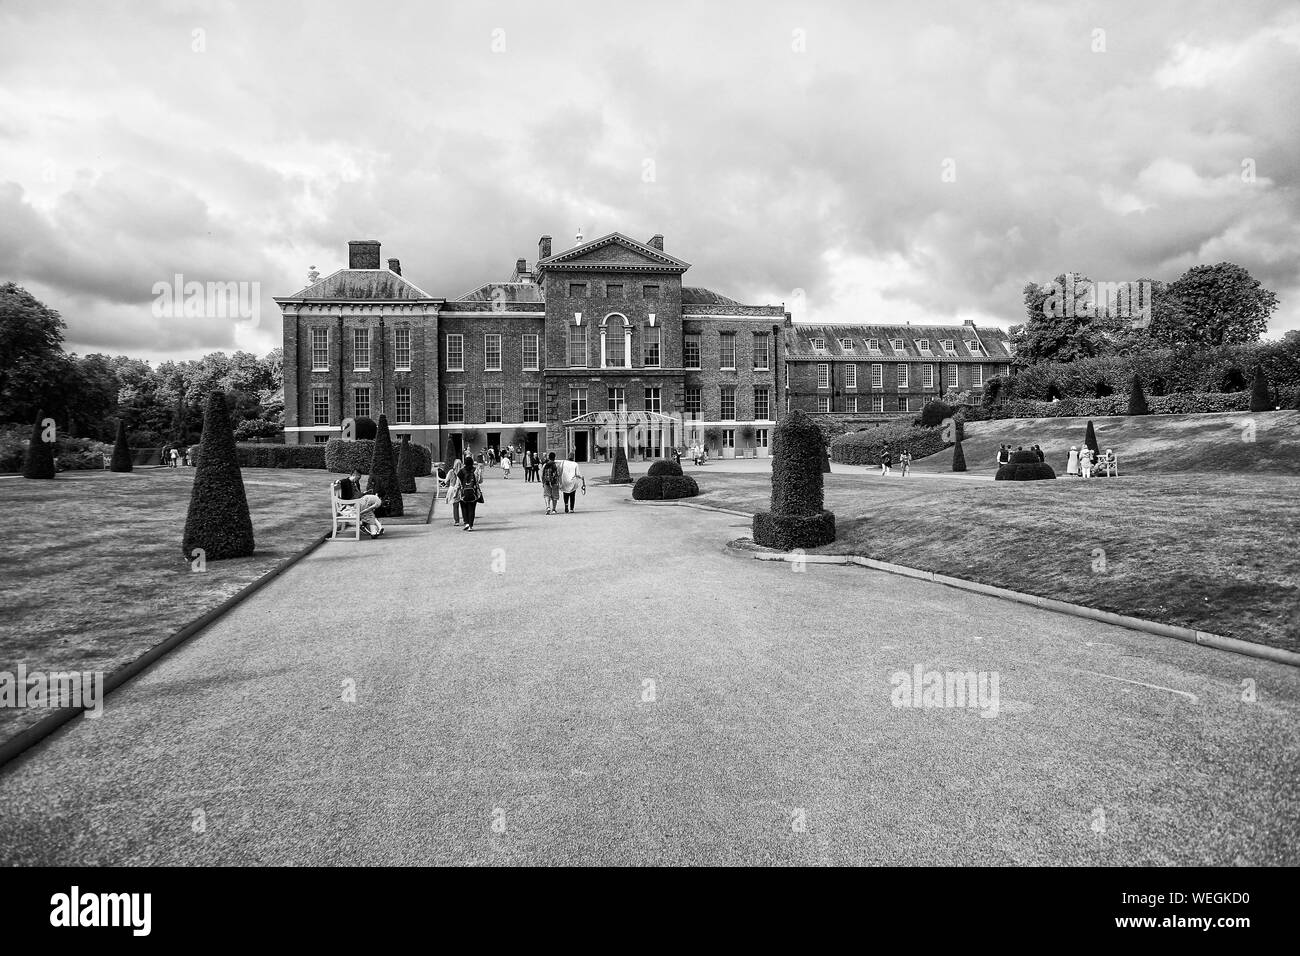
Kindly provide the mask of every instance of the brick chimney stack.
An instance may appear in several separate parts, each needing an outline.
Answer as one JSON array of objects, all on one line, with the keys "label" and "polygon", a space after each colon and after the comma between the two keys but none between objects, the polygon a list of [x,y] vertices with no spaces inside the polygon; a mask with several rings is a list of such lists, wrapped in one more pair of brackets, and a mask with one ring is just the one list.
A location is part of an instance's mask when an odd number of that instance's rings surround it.
[{"label": "brick chimney stack", "polygon": [[372,240],[349,241],[349,269],[380,269],[380,242]]},{"label": "brick chimney stack", "polygon": [[389,258],[387,261],[389,270],[394,273],[400,276],[402,273],[399,259],[393,258]]},{"label": "brick chimney stack", "polygon": [[660,251],[664,251],[664,238],[662,234],[656,234],[648,241],[647,245]]},{"label": "brick chimney stack", "polygon": [[527,273],[527,266],[526,259],[520,257],[516,262],[515,269],[516,275],[521,276]]},{"label": "brick chimney stack", "polygon": [[552,255],[551,250],[552,237],[548,235],[543,235],[539,241],[539,249],[538,256],[539,260],[548,258]]}]

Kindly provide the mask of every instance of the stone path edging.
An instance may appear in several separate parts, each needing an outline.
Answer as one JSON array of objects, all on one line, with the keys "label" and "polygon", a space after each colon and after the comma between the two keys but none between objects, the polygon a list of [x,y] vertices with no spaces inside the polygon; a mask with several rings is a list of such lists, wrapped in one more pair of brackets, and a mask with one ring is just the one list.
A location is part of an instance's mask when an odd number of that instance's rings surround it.
[{"label": "stone path edging", "polygon": [[[270,570],[145,652],[141,656],[117,669],[104,679],[101,703],[116,689],[203,630],[278,576],[310,554],[329,539],[329,533],[322,533],[318,538]],[[6,741],[0,742],[0,768],[68,723],[87,708],[70,706],[55,709],[39,721]]]},{"label": "stone path edging", "polygon": [[[1300,667],[1300,653],[1185,627],[1157,622],[954,577],[872,559],[858,555],[793,554],[786,552],[754,553],[755,560],[792,562],[797,560],[810,564],[855,565],[942,584],[959,589],[984,594],[1073,616],[1115,625],[1225,651]],[[713,506],[679,501],[666,502],[635,502],[640,504],[682,505],[693,508],[749,518],[750,514]]]}]

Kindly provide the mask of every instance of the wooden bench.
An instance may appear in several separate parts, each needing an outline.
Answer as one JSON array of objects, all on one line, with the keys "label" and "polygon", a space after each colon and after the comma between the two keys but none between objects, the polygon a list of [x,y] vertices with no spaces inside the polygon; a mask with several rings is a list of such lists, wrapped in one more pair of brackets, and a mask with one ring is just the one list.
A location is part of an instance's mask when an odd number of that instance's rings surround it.
[{"label": "wooden bench", "polygon": [[354,532],[354,540],[359,541],[361,536],[361,524],[359,510],[360,499],[342,499],[338,497],[338,484],[331,484],[331,501],[332,529],[330,539],[338,539],[340,530],[351,524]]}]

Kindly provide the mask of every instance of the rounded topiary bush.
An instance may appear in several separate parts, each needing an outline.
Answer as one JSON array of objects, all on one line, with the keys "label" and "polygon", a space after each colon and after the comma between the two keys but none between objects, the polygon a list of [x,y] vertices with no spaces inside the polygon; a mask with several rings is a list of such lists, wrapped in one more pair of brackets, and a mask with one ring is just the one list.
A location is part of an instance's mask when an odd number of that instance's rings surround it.
[{"label": "rounded topiary bush", "polygon": [[1018,481],[1033,480],[1055,479],[1056,475],[1052,467],[1044,462],[1039,462],[1035,453],[1031,451],[1017,451],[1011,455],[1010,461],[999,468],[995,476],[996,480],[1014,480]]},{"label": "rounded topiary bush", "polygon": [[664,476],[649,474],[638,479],[633,486],[633,500],[662,500],[664,496],[663,491]]},{"label": "rounded topiary bush", "polygon": [[820,546],[835,541],[834,515],[823,508],[823,476],[822,469],[825,444],[820,427],[805,413],[796,409],[784,417],[774,430],[772,448],[773,456],[770,511],[756,514],[753,520],[753,540],[760,545],[786,550]]},{"label": "rounded topiary bush", "polygon": [[666,475],[662,477],[662,498],[666,500],[692,497],[699,495],[699,487],[694,477],[682,475],[678,476]]},{"label": "rounded topiary bush", "polygon": [[675,462],[667,460],[657,460],[652,462],[647,471],[647,476],[682,476],[683,472],[680,466]]},{"label": "rounded topiary bush", "polygon": [[377,432],[377,424],[371,417],[362,416],[354,419],[354,435],[355,439],[360,440],[372,441],[376,438]]},{"label": "rounded topiary bush", "polygon": [[251,556],[254,552],[254,535],[225,396],[221,391],[212,391],[209,396],[205,410],[200,457],[195,470],[191,497],[183,534],[182,549],[186,560],[193,560],[196,549],[203,549],[205,561]]},{"label": "rounded topiary bush", "polygon": [[626,453],[624,448],[620,446],[617,450],[615,457],[609,482],[611,484],[629,484],[633,482],[630,473]]}]

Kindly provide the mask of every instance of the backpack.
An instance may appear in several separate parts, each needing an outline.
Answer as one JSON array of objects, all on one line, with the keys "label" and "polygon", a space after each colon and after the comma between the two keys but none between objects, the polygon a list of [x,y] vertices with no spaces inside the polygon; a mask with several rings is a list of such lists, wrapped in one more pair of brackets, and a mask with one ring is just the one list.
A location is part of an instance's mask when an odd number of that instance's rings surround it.
[{"label": "backpack", "polygon": [[541,478],[544,484],[554,484],[558,482],[558,469],[557,464],[553,461],[548,461],[542,468]]}]

